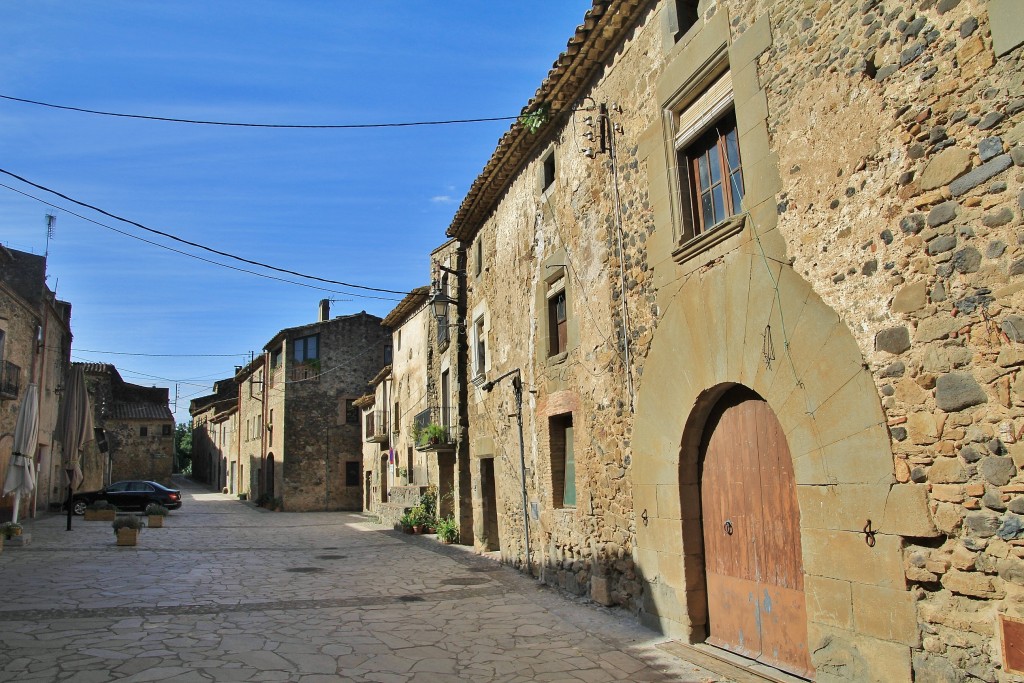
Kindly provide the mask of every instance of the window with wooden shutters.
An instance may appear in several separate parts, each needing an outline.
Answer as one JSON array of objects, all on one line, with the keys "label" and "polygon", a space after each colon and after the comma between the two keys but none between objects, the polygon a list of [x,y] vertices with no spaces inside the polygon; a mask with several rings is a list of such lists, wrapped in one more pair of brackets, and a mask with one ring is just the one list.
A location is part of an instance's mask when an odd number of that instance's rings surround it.
[{"label": "window with wooden shutters", "polygon": [[549,418],[549,435],[551,470],[552,501],[555,508],[575,507],[576,501],[575,462],[573,436],[573,420],[572,413]]},{"label": "window with wooden shutters", "polygon": [[547,292],[548,310],[549,356],[565,353],[567,349],[568,337],[567,310],[566,302],[565,281],[564,276],[550,285]]}]

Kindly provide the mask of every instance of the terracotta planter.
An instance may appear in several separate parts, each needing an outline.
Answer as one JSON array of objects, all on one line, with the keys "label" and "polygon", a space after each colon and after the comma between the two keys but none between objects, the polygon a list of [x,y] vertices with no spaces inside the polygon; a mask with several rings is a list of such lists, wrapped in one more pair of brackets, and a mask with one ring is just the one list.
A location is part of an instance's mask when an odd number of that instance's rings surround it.
[{"label": "terracotta planter", "polygon": [[413,534],[414,532],[414,528],[410,526],[403,526],[402,529],[404,533],[409,534]]},{"label": "terracotta planter", "polygon": [[147,526],[150,528],[162,528],[164,525],[164,515],[147,515]]},{"label": "terracotta planter", "polygon": [[111,509],[103,510],[93,510],[87,509],[84,516],[84,521],[113,521],[116,517],[116,510]]},{"label": "terracotta planter", "polygon": [[117,530],[117,546],[136,546],[139,533],[139,530],[125,527]]}]

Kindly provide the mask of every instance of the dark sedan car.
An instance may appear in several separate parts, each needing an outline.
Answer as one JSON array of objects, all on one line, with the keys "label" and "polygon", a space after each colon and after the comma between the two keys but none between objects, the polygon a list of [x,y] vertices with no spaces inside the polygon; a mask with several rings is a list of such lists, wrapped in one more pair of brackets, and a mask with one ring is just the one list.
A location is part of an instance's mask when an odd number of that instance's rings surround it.
[{"label": "dark sedan car", "polygon": [[155,503],[171,509],[177,509],[181,507],[182,501],[180,490],[171,489],[151,481],[120,481],[112,484],[98,491],[75,493],[72,500],[73,512],[77,515],[82,515],[88,506],[94,502],[104,500],[120,509],[133,509],[144,510],[150,504]]}]

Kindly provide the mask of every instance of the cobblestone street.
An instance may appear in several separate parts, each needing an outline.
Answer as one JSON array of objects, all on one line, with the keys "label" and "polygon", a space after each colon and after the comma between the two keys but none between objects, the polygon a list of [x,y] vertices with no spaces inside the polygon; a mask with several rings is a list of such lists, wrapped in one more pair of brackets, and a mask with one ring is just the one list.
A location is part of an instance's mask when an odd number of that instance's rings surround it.
[{"label": "cobblestone street", "polygon": [[431,538],[404,536],[350,513],[271,513],[180,480],[185,500],[183,509],[170,514],[163,529],[144,529],[136,548],[117,547],[109,522],[87,522],[75,517],[73,532],[66,532],[64,517],[48,514],[25,524],[33,542],[25,548],[6,547],[0,558],[4,595],[0,611],[0,681],[177,681],[360,681],[414,683],[433,681],[726,681],[665,651],[662,637],[637,625],[629,615],[567,598],[464,548],[441,546]]}]

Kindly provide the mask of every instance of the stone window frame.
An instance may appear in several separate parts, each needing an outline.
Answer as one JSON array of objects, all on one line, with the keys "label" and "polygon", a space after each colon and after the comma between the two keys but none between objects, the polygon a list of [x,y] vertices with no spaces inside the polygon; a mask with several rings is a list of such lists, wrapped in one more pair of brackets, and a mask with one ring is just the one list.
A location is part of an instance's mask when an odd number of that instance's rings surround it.
[{"label": "stone window frame", "polygon": [[537,169],[537,177],[536,188],[539,196],[547,198],[552,196],[555,192],[557,187],[557,175],[560,164],[558,164],[556,153],[556,143],[551,143],[539,157],[540,162]]},{"label": "stone window frame", "polygon": [[172,425],[164,424],[162,427],[162,436],[173,436],[173,430]]},{"label": "stone window frame", "polygon": [[[537,339],[535,357],[540,364],[550,368],[564,364],[568,357],[579,344],[579,319],[574,315],[575,295],[572,287],[568,265],[568,254],[563,246],[552,252],[541,264],[544,277],[537,289],[535,296],[535,309],[537,313]],[[552,297],[556,295],[563,290],[565,295],[566,331],[566,345],[563,351],[552,352],[551,343],[551,325],[550,306]]]},{"label": "stone window frame", "polygon": [[667,43],[673,44],[683,39],[692,27],[698,23],[701,14],[700,5],[702,0],[673,0],[666,3],[664,18],[664,32]]},{"label": "stone window frame", "polygon": [[472,362],[473,378],[481,378],[486,375],[487,363],[487,337],[486,316],[483,312],[473,318],[472,337],[472,349],[471,358]]},{"label": "stone window frame", "polygon": [[[642,136],[640,156],[647,160],[656,230],[648,244],[658,259],[674,261],[686,273],[732,250],[756,236],[769,251],[777,250],[781,241],[777,231],[777,194],[782,191],[778,153],[771,150],[767,125],[768,105],[758,74],[758,57],[773,43],[768,13],[762,14],[740,35],[733,37],[728,9],[719,5],[715,12],[707,11],[679,42],[665,45],[666,55],[665,66],[655,85],[657,98],[662,114]],[[732,80],[732,99],[743,166],[744,193],[741,213],[694,239],[685,229],[676,148],[678,114],[701,97],[717,78],[727,72]],[[655,286],[660,287],[680,276],[680,271],[662,269],[655,272]]]},{"label": "stone window frame", "polygon": [[142,425],[139,429],[139,433],[140,437],[144,437],[148,436],[148,425]]}]

